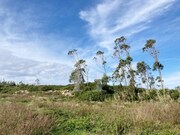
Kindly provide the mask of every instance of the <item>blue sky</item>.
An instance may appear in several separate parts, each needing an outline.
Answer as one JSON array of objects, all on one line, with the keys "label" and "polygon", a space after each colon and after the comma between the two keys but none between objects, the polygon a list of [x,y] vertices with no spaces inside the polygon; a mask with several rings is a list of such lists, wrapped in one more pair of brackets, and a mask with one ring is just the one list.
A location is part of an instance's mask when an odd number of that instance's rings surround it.
[{"label": "blue sky", "polygon": [[92,60],[97,50],[101,50],[105,51],[105,55],[109,68],[109,75],[115,66],[117,61],[112,60],[113,47],[115,38],[123,35],[128,38],[127,43],[131,45],[131,49],[130,52],[134,59],[134,66],[139,61],[146,60],[151,66],[154,60],[147,54],[143,54],[141,50],[147,39],[153,38],[157,40],[156,48],[160,51],[159,58],[164,66],[163,75],[165,82],[165,86],[171,88],[180,85],[180,5],[180,1],[176,0],[133,0],[129,1],[125,0],[52,0],[0,0],[0,23],[1,27],[0,32],[0,79],[11,80],[18,82],[22,80],[27,83],[34,83],[35,78],[39,78],[41,84],[67,84],[69,75],[73,67],[73,60],[67,56],[67,52],[75,47],[78,50],[80,57],[86,59],[90,72],[90,81],[101,76],[100,68]]}]

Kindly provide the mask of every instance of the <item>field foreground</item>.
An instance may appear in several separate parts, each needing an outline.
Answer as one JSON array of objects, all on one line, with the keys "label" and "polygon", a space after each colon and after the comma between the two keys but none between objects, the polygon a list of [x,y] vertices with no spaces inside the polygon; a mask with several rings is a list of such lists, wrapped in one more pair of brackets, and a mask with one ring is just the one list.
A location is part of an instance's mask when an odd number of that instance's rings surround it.
[{"label": "field foreground", "polygon": [[4,93],[0,94],[0,135],[124,135],[122,134],[132,135],[180,135],[180,102],[171,100],[155,101],[127,102],[120,101],[116,100],[107,100],[103,102],[94,102],[82,101],[69,97],[64,97],[60,94],[56,93],[47,93],[43,92],[35,93],[30,93],[10,94]]}]

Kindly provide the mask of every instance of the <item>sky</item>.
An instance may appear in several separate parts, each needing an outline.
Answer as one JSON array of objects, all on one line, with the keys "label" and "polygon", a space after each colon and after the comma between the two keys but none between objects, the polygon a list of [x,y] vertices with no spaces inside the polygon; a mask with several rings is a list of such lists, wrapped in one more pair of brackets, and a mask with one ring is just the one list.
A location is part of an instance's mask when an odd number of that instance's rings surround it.
[{"label": "sky", "polygon": [[145,61],[152,66],[153,62],[153,58],[146,53],[142,53],[142,48],[148,39],[156,39],[156,48],[160,51],[159,56],[159,60],[165,66],[162,72],[165,83],[165,87],[172,88],[180,85],[180,0],[133,0],[129,1],[125,0],[45,0],[0,0],[0,80],[14,81],[16,82],[33,83],[38,78],[41,84],[68,84],[69,76],[73,68],[74,60],[67,55],[68,51],[74,49],[78,50],[79,57],[86,60],[89,70],[89,78],[92,81],[102,75],[102,68],[94,62],[93,59],[98,49],[104,51],[108,67],[109,76],[117,64],[117,60],[112,58],[113,52],[114,41],[117,37],[124,36],[127,38],[127,44],[131,45],[130,53],[133,58],[133,65],[140,61]]}]

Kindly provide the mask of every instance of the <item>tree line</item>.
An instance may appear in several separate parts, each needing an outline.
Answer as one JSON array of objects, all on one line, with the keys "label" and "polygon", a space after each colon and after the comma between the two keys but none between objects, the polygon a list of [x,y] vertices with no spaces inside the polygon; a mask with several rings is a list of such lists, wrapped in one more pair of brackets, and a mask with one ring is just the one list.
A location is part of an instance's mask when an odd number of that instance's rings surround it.
[{"label": "tree line", "polygon": [[[98,89],[102,90],[102,87],[107,85],[109,81],[115,82],[119,82],[119,85],[129,86],[129,90],[133,96],[135,93],[135,87],[141,87],[143,83],[146,87],[146,89],[155,89],[155,85],[156,83],[160,83],[159,87],[163,90],[164,90],[164,85],[162,77],[162,71],[164,66],[160,63],[158,55],[159,53],[155,46],[156,44],[156,40],[152,39],[147,40],[143,48],[142,47],[142,52],[147,53],[153,57],[154,63],[152,67],[148,65],[145,61],[138,62],[136,66],[136,71],[132,66],[133,59],[130,54],[130,50],[131,46],[126,43],[127,39],[123,36],[120,37],[115,39],[114,42],[114,48],[113,56],[118,59],[117,64],[117,66],[114,70],[111,76],[107,76],[107,69],[106,67],[107,63],[105,59],[104,52],[100,50],[96,52],[96,56],[93,58],[96,63],[99,58],[100,62],[101,67],[102,65],[103,71],[103,75],[101,79],[96,79],[95,82],[97,83]],[[78,53],[76,49],[74,49],[70,51],[69,50],[68,55],[73,57],[75,62],[74,64],[74,68],[70,75],[69,82],[74,83],[74,91],[78,91],[82,90],[81,86],[86,82],[87,86],[88,85],[89,79],[88,77],[89,69],[86,63],[86,60],[82,59],[79,58]],[[158,71],[158,75],[155,79],[152,72],[157,71]],[[138,81],[138,78],[140,78],[140,81]]]}]

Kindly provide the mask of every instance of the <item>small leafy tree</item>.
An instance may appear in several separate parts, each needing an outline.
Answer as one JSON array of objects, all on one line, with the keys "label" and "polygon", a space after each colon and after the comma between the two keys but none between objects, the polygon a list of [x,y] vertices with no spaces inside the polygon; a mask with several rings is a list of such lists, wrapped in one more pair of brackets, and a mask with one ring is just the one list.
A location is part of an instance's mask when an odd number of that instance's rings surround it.
[{"label": "small leafy tree", "polygon": [[155,61],[153,65],[153,70],[156,71],[156,69],[159,73],[159,75],[156,79],[157,81],[161,83],[161,88],[164,89],[163,81],[162,76],[161,70],[162,71],[164,66],[159,62],[158,56],[159,52],[155,47],[156,40],[150,39],[149,41],[148,39],[144,47],[142,48],[143,52],[149,52],[151,56],[155,59]]},{"label": "small leafy tree", "polygon": [[132,93],[132,97],[135,97],[136,93],[135,92],[135,74],[134,74],[135,72],[132,67],[132,61],[133,61],[132,57],[131,57],[129,52],[130,46],[125,43],[126,39],[126,38],[122,36],[122,37],[116,39],[115,42],[117,47],[116,48],[118,47],[119,48],[119,52],[121,53],[125,53],[126,57],[126,59],[124,60],[121,59],[120,62],[120,64],[124,64],[122,65],[126,67],[128,71],[127,78],[131,79],[130,80],[130,86]]},{"label": "small leafy tree", "polygon": [[74,90],[75,91],[80,91],[81,89],[82,84],[85,82],[84,75],[86,73],[85,69],[86,63],[85,65],[86,61],[82,59],[79,59],[77,52],[76,48],[75,50],[74,48],[73,50],[68,52],[68,55],[73,56],[75,60],[74,70],[72,71],[69,79],[69,82],[74,82],[75,85]]},{"label": "small leafy tree", "polygon": [[75,68],[72,72],[70,76],[70,80],[68,81],[72,82],[72,81],[76,82],[76,81],[80,82],[84,82],[85,81],[84,76],[85,68],[84,70],[83,64],[85,64],[85,60],[79,60],[74,66]]},{"label": "small leafy tree", "polygon": [[126,75],[127,73],[125,69],[125,62],[122,58],[122,60],[118,60],[120,61],[118,65],[113,73],[113,77],[115,80],[120,82],[120,86],[123,81],[124,81],[125,86],[127,86],[127,82]]},{"label": "small leafy tree", "polygon": [[176,90],[180,90],[180,86],[176,86],[175,89]]},{"label": "small leafy tree", "polygon": [[74,57],[75,61],[77,62],[79,59],[77,52],[77,51],[78,50],[74,49],[70,51],[69,50],[68,55]]},{"label": "small leafy tree", "polygon": [[37,78],[35,81],[35,85],[39,85],[40,84],[40,80]]},{"label": "small leafy tree", "polygon": [[150,90],[151,89],[154,88],[155,82],[155,80],[152,74],[153,73],[149,73],[148,79],[149,85]]},{"label": "small leafy tree", "polygon": [[146,84],[147,90],[149,87],[149,70],[152,69],[148,66],[150,65],[147,65],[143,60],[142,62],[138,62],[137,65],[137,74],[140,75],[142,83]]},{"label": "small leafy tree", "polygon": [[107,61],[106,63],[104,56],[104,52],[100,51],[97,51],[96,53],[96,57],[94,57],[94,59],[97,63],[98,57],[100,60],[100,64],[102,65],[103,69],[103,76],[100,80],[98,79],[95,80],[97,84],[97,89],[102,90],[102,85],[103,87],[106,86],[109,80],[109,77],[107,76],[106,65]]},{"label": "small leafy tree", "polygon": [[85,77],[86,77],[87,86],[88,86],[89,80],[89,69],[87,65],[85,64],[84,68],[84,72],[83,72]]},{"label": "small leafy tree", "polygon": [[99,57],[102,63],[101,62],[102,65],[104,70],[104,74],[106,74],[106,65],[107,61],[106,63],[104,56],[104,52],[100,51],[97,51],[96,54],[97,57]]},{"label": "small leafy tree", "polygon": [[[77,61],[77,56],[78,58],[77,54],[77,50],[75,49],[74,49],[70,51],[69,50],[68,55],[73,57],[75,61],[76,63]],[[70,84],[72,82],[74,82],[74,86],[75,85],[75,81],[74,81],[76,77],[76,75],[74,69],[71,73],[70,78],[69,76],[69,80]]]},{"label": "small leafy tree", "polygon": [[118,65],[115,70],[113,74],[113,79],[114,77],[117,81],[118,79],[121,85],[122,80],[123,81],[124,79],[125,86],[127,86],[127,82],[126,75],[127,73],[125,69],[126,63],[126,61],[122,59],[121,54],[122,52],[121,48],[121,44],[124,43],[125,39],[123,36],[119,38],[118,38],[114,41],[115,43],[114,51],[113,55],[118,58],[119,62]]}]

